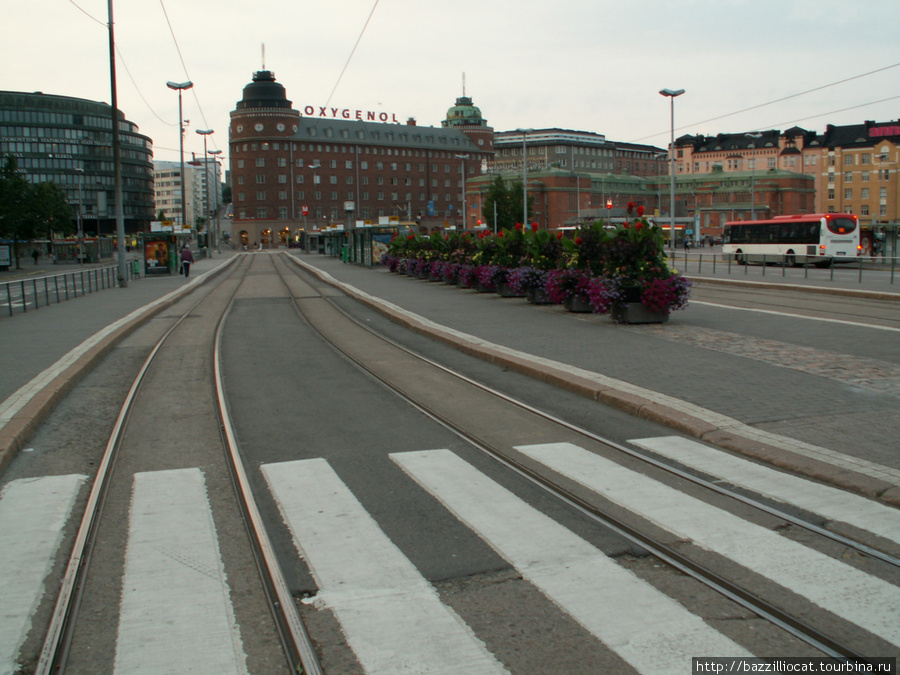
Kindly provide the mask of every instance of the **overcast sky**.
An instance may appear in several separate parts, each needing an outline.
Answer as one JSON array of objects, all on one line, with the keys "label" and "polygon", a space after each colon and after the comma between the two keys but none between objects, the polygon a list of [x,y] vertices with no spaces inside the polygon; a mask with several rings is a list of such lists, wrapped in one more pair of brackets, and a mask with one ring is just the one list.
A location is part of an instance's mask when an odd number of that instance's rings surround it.
[{"label": "overcast sky", "polygon": [[[184,98],[186,156],[204,151],[197,129],[214,129],[209,146],[227,154],[229,115],[255,71],[265,68],[273,72],[297,110],[322,106],[389,112],[402,122],[413,116],[420,125],[438,126],[464,88],[495,130],[556,127],[601,133],[611,140],[667,147],[670,125],[669,102],[657,93],[662,88],[687,90],[675,103],[676,135],[782,129],[795,125],[820,132],[828,125],[900,119],[900,1],[889,0],[452,0],[115,0],[114,10],[119,108],[153,140],[155,159],[178,160],[177,93],[166,88],[166,81],[193,81],[195,86]],[[110,98],[107,0],[25,0],[5,3],[0,38],[3,72],[0,89],[63,95],[108,102]]]}]

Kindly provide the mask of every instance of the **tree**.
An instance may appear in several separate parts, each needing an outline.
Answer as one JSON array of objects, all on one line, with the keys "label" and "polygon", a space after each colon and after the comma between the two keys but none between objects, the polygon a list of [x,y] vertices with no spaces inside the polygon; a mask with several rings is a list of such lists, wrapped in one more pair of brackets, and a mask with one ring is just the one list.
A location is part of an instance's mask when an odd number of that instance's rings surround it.
[{"label": "tree", "polygon": [[[496,203],[496,222],[498,230],[508,229],[513,230],[516,223],[522,223],[523,185],[521,181],[516,181],[508,188],[502,177],[498,175],[494,179],[485,195],[482,211],[483,221],[491,226],[494,222],[494,212]],[[528,212],[530,216],[533,197],[529,197],[528,204]]]},{"label": "tree", "polygon": [[18,171],[15,159],[8,155],[0,168],[0,237],[12,239],[17,268],[19,244],[41,236],[51,240],[54,231],[65,235],[72,234],[75,230],[72,209],[67,200],[66,193],[53,182],[30,184],[22,173]]},{"label": "tree", "polygon": [[76,228],[73,218],[73,210],[68,201],[65,191],[58,186],[53,181],[43,183],[30,185],[26,195],[26,205],[27,209],[26,220],[29,224],[28,228],[31,232],[30,238],[46,238],[52,241],[54,232],[64,236],[75,234]]},{"label": "tree", "polygon": [[18,244],[22,236],[26,212],[26,199],[29,186],[24,176],[18,171],[15,159],[8,155],[0,168],[0,237],[11,239],[13,243],[13,256],[18,269]]}]

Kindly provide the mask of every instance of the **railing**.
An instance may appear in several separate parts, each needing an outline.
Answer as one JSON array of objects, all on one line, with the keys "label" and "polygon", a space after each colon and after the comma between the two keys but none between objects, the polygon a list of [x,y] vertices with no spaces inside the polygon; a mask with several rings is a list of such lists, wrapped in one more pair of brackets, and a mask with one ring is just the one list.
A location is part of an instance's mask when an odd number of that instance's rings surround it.
[{"label": "railing", "polygon": [[[73,271],[0,283],[0,313],[12,316],[18,311],[22,313],[55,303],[61,302],[91,293],[118,286],[118,264],[112,264],[78,269]],[[139,265],[135,265],[133,261],[129,261],[126,272],[129,280],[140,277]],[[3,305],[7,305],[6,312],[2,311]]]},{"label": "railing", "polygon": [[715,275],[740,275],[746,277],[751,275],[764,277],[776,275],[787,277],[790,270],[792,277],[797,278],[802,273],[802,278],[824,281],[836,281],[836,271],[842,281],[847,282],[852,276],[859,284],[864,281],[864,272],[866,281],[874,280],[885,281],[893,286],[900,257],[879,257],[861,256],[851,261],[841,261],[836,263],[832,257],[826,267],[818,267],[812,264],[790,265],[786,256],[778,255],[763,255],[749,264],[737,262],[734,255],[727,255],[719,251],[702,252],[686,250],[667,251],[670,264],[681,273],[705,273]]}]

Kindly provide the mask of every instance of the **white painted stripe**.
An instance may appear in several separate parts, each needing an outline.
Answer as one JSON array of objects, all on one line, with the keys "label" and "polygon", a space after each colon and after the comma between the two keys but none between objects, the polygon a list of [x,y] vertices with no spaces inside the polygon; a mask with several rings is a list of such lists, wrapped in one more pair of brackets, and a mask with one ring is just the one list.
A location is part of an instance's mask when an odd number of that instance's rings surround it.
[{"label": "white painted stripe", "polygon": [[198,468],[135,474],[129,524],[115,662],[116,673],[246,673],[245,657],[234,615],[203,475]]},{"label": "white painted stripe", "polygon": [[63,529],[69,516],[79,489],[87,477],[82,475],[65,475],[16,480],[9,483],[0,494],[0,673],[16,672],[15,658],[31,626],[31,618],[44,593],[44,581],[51,568],[63,534]]},{"label": "white painted stripe", "polygon": [[775,532],[746,521],[572,444],[559,443],[519,447],[520,451],[628,509],[645,517],[679,537],[691,540],[698,546],[718,553],[807,598],[814,603],[900,647],[900,588],[779,535]]},{"label": "white painted stripe", "polygon": [[589,631],[642,673],[689,672],[692,657],[699,654],[741,656],[751,656],[746,650],[713,629],[672,599],[616,563],[596,548],[503,488],[448,450],[395,453],[391,458],[469,527],[476,532],[527,579]]},{"label": "white painted stripe", "polygon": [[715,477],[783,503],[790,504],[835,521],[840,521],[900,543],[900,511],[869,499],[829,486],[786,473],[737,457],[686,438],[669,436],[664,437],[629,440],[633,444]]},{"label": "white painted stripe", "polygon": [[691,304],[701,305],[732,310],[742,311],[786,317],[794,319],[799,319],[844,325],[862,328],[895,332],[900,332],[900,328],[853,321],[805,315],[776,310],[769,310],[754,308],[750,308],[703,301],[691,300]]},{"label": "white painted stripe", "polygon": [[316,603],[332,609],[340,622],[350,645],[365,670],[374,673],[496,673],[505,671],[458,616],[441,602],[436,592],[395,545],[389,540],[324,459],[311,459],[262,466],[262,470],[301,555],[307,562],[319,588]]}]

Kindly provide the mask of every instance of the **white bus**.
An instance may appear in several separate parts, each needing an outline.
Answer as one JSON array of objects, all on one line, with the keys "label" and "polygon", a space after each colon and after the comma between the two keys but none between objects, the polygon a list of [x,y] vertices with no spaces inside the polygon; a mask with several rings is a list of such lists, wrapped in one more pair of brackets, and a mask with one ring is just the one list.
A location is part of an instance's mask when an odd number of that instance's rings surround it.
[{"label": "white bus", "polygon": [[777,216],[769,220],[731,221],[725,223],[722,254],[724,259],[734,259],[739,265],[751,262],[783,264],[790,266],[807,264],[828,265],[831,261],[851,260],[860,254],[860,230],[857,216],[843,213],[827,213],[784,216]]}]

